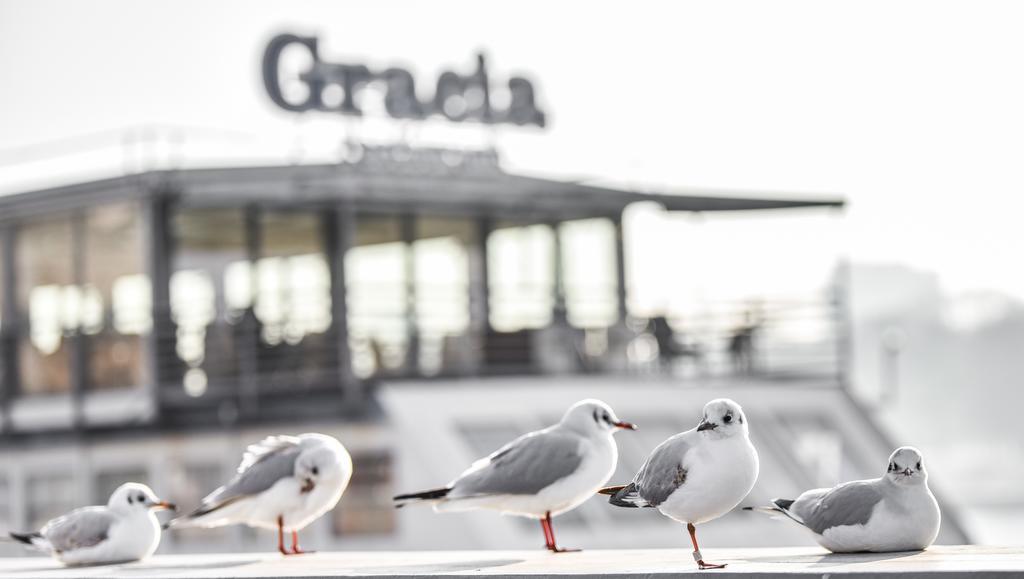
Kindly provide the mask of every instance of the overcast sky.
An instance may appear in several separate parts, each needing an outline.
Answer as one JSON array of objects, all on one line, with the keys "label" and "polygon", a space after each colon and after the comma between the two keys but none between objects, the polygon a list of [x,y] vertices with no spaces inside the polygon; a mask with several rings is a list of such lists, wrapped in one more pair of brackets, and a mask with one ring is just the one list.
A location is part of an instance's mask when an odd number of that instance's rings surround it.
[{"label": "overcast sky", "polygon": [[[268,38],[280,31],[318,34],[324,59],[365,63],[375,69],[400,64],[412,69],[426,93],[440,69],[472,70],[474,51],[485,49],[493,83],[524,72],[533,79],[551,122],[546,130],[451,127],[437,121],[403,129],[420,141],[472,140],[499,145],[510,167],[525,172],[673,189],[707,187],[801,194],[841,194],[851,203],[844,217],[810,218],[811,247],[828,230],[829,244],[858,261],[898,262],[937,272],[948,290],[993,289],[1024,297],[1019,251],[1024,169],[1024,33],[1024,5],[1007,2],[729,2],[683,3],[511,2],[69,2],[0,0],[0,172],[3,191],[102,170],[86,156],[61,157],[68,170],[38,160],[71,149],[121,146],[120,130],[143,125],[182,126],[200,158],[278,158],[350,137],[384,137],[399,130],[380,121],[356,122],[321,113],[298,118],[273,107],[262,88],[258,61]],[[786,217],[773,228],[757,222],[728,230],[725,240],[750,232],[743,245],[788,229]]]}]

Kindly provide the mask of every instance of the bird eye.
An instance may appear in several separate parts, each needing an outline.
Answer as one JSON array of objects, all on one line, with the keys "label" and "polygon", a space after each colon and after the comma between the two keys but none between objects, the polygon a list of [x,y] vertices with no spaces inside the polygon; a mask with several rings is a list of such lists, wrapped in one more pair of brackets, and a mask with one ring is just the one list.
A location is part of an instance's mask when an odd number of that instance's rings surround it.
[{"label": "bird eye", "polygon": [[730,423],[732,420],[732,415],[730,414],[726,414],[723,418],[723,422],[728,423]]},{"label": "bird eye", "polygon": [[311,473],[314,475],[318,475],[319,471],[318,467],[317,466],[313,466],[311,469]]},{"label": "bird eye", "polygon": [[916,470],[921,470],[921,463],[919,460],[916,464]]},{"label": "bird eye", "polygon": [[127,500],[127,501],[129,505],[133,504],[133,499],[131,495],[128,495]]}]

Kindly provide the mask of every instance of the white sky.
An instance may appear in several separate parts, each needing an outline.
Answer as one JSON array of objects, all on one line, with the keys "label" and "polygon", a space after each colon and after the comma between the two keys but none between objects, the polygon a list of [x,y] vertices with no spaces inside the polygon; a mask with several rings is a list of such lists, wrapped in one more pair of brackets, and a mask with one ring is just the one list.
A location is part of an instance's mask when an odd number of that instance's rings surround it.
[{"label": "white sky", "polygon": [[[707,236],[714,250],[741,257],[779,234],[791,238],[774,248],[789,258],[775,281],[800,275],[804,260],[819,262],[823,245],[860,261],[899,262],[935,271],[950,291],[988,287],[1024,298],[1024,275],[1017,264],[1024,178],[1024,33],[1024,4],[985,2],[784,2],[628,3],[564,2],[69,2],[0,0],[0,185],[5,191],[101,171],[91,157],[62,158],[78,172],[26,160],[25,145],[151,124],[188,127],[189,144],[206,159],[277,158],[353,136],[380,137],[398,130],[375,120],[359,123],[319,113],[301,119],[274,108],[262,89],[258,62],[268,37],[282,31],[319,34],[324,60],[365,62],[375,69],[397,64],[409,67],[427,92],[440,69],[471,70],[475,50],[486,49],[492,83],[523,72],[531,75],[552,124],[545,131],[448,126],[437,122],[405,129],[419,140],[474,139],[499,145],[510,168],[526,172],[673,188],[706,187],[843,195],[851,202],[846,215],[730,221]],[[87,139],[119,149],[119,135]],[[676,243],[681,238],[665,236],[656,243]]]}]

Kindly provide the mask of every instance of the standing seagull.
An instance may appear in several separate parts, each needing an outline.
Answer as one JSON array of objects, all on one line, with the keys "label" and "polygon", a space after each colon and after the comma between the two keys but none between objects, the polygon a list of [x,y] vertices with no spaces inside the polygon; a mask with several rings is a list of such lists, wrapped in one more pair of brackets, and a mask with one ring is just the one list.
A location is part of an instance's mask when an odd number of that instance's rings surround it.
[{"label": "standing seagull", "polygon": [[914,447],[905,446],[897,449],[890,455],[887,473],[880,478],[843,483],[830,489],[823,488],[806,491],[794,500],[774,499],[771,506],[746,509],[784,516],[810,529],[816,541],[828,550],[839,553],[854,552],[881,552],[921,550],[932,544],[938,534],[941,516],[939,507],[927,484],[927,476],[921,453]]},{"label": "standing seagull", "polygon": [[49,554],[65,565],[78,565],[120,563],[141,560],[151,555],[159,545],[161,530],[154,511],[158,509],[175,509],[174,505],[158,499],[148,486],[136,483],[125,483],[113,492],[106,506],[93,506],[80,508],[46,523],[38,533],[10,533],[10,537]]},{"label": "standing seagull", "polygon": [[657,508],[662,514],[687,525],[694,549],[693,556],[700,569],[722,568],[726,566],[705,562],[698,547],[695,525],[718,518],[738,505],[752,488],[758,476],[759,461],[757,453],[750,441],[747,420],[740,406],[731,399],[712,400],[704,407],[702,419],[696,428],[673,436],[655,448],[631,483],[602,489],[601,494],[612,495],[609,501],[613,505],[632,508],[645,507]]},{"label": "standing seagull", "polygon": [[636,425],[619,420],[608,405],[598,400],[588,399],[575,403],[556,425],[521,436],[490,455],[480,460],[443,488],[393,497],[399,508],[411,502],[430,502],[437,512],[456,512],[477,509],[487,509],[540,520],[547,549],[553,552],[570,551],[557,546],[550,518],[576,508],[591,496],[613,475],[619,454],[612,435],[620,429],[636,430]]},{"label": "standing seagull", "polygon": [[[214,527],[238,523],[278,531],[278,550],[285,556],[305,553],[298,545],[298,531],[335,507],[350,480],[352,469],[351,457],[339,440],[320,434],[303,434],[298,436],[272,436],[248,447],[233,479],[204,498],[200,506],[193,512],[170,522],[167,527]],[[291,551],[285,549],[284,534],[287,530],[293,535]]]}]

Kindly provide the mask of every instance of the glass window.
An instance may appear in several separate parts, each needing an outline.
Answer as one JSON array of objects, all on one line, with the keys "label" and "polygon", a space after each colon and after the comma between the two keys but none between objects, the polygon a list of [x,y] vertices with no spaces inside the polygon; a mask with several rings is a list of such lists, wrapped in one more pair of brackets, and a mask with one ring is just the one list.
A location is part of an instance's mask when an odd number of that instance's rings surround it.
[{"label": "glass window", "polygon": [[139,386],[146,381],[144,360],[145,344],[143,336],[150,332],[152,325],[151,283],[145,269],[139,204],[135,203],[122,203],[91,209],[85,214],[84,241],[86,252],[83,287],[87,295],[96,296],[92,304],[99,306],[100,314],[92,317],[91,324],[82,329],[89,336],[90,387],[98,389]]},{"label": "glass window", "polygon": [[209,209],[187,208],[177,210],[171,219],[173,254],[170,282],[171,315],[176,327],[175,351],[178,362],[176,374],[171,368],[164,368],[168,375],[178,375],[187,393],[196,397],[204,393],[209,380],[238,376],[238,345],[243,329],[242,321],[252,302],[252,287],[249,273],[244,212],[239,209]]},{"label": "glass window", "polygon": [[267,211],[261,214],[260,257],[256,263],[254,314],[259,326],[261,351],[259,358],[261,372],[299,374],[298,379],[305,373],[314,381],[322,374],[316,371],[337,367],[336,342],[326,334],[332,325],[330,272],[325,251],[324,226],[323,217],[317,213]]},{"label": "glass window", "polygon": [[401,373],[404,368],[409,335],[408,330],[409,317],[407,248],[402,238],[399,218],[391,216],[361,216],[357,220],[354,247],[346,253],[345,262],[348,308],[348,320],[353,369],[358,376],[365,377],[378,373]]},{"label": "glass window", "polygon": [[473,337],[468,335],[470,322],[469,281],[470,270],[469,249],[476,239],[475,223],[466,219],[423,217],[417,220],[416,240],[413,244],[416,324],[419,336],[419,365],[422,372],[429,375],[445,372],[459,373],[471,370],[475,366]]},{"label": "glass window", "polygon": [[26,394],[66,392],[70,390],[69,361],[69,347],[65,337],[83,325],[94,325],[96,321],[95,292],[85,292],[75,284],[73,262],[73,226],[70,214],[22,223],[18,229],[16,251],[17,302],[19,310],[28,318],[20,331],[19,340],[21,387]]},{"label": "glass window", "polygon": [[76,499],[75,487],[72,477],[66,474],[57,474],[38,474],[29,476],[26,481],[27,515],[28,529],[38,529],[51,519],[64,514],[79,505],[75,505]]},{"label": "glass window", "polygon": [[501,223],[490,235],[487,242],[491,325],[495,330],[507,332],[528,328],[539,328],[551,324],[555,283],[554,276],[554,241],[552,229],[546,225],[534,225],[517,227]]},{"label": "glass window", "polygon": [[93,504],[100,505],[105,505],[115,490],[123,484],[130,482],[145,484],[149,485],[149,478],[145,469],[140,467],[138,468],[129,467],[123,468],[100,471],[96,476],[93,488]]},{"label": "glass window", "polygon": [[568,319],[572,325],[582,328],[607,328],[614,324],[618,316],[617,306],[616,233],[613,223],[606,219],[590,219],[565,222],[558,228],[561,241],[562,267]]},{"label": "glass window", "polygon": [[391,454],[386,451],[357,453],[353,455],[353,476],[338,506],[333,512],[333,528],[336,535],[344,536],[349,535],[389,534],[395,531],[395,511],[392,500],[393,490],[393,460]]}]

